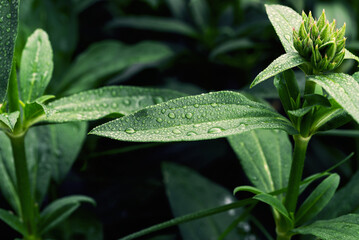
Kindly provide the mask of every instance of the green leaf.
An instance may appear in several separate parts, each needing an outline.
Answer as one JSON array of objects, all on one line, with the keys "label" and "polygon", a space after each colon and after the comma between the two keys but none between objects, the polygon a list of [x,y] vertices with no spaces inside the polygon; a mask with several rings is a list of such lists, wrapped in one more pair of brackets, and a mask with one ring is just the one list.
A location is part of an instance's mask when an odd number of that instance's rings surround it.
[{"label": "green leaf", "polygon": [[137,29],[155,31],[167,33],[171,33],[178,34],[193,38],[197,38],[197,34],[196,30],[189,25],[181,21],[174,19],[161,17],[145,16],[138,16],[134,17],[124,17],[115,20],[108,26],[112,28],[117,27],[128,27]]},{"label": "green leaf", "polygon": [[267,204],[276,210],[282,215],[284,216],[286,220],[290,223],[292,223],[292,221],[287,210],[281,201],[277,198],[269,194],[264,193],[255,196],[252,198],[258,200]]},{"label": "green leaf", "polygon": [[291,52],[284,54],[279,57],[271,63],[268,67],[258,74],[251,84],[251,88],[258,84],[271,77],[275,76],[275,75],[300,65],[306,62],[297,52]]},{"label": "green leaf", "polygon": [[20,79],[21,99],[26,103],[31,102],[38,98],[42,96],[52,76],[53,66],[53,56],[52,49],[47,33],[41,29],[37,29],[28,39],[22,54],[20,69]]},{"label": "green leaf", "polygon": [[47,116],[51,116],[54,112],[53,110],[49,108],[38,99],[36,99],[36,100],[32,102],[26,103],[23,109],[24,109],[24,127],[28,128],[38,122],[42,120]]},{"label": "green leaf", "polygon": [[1,1],[0,5],[1,9],[0,14],[0,49],[0,64],[1,68],[0,73],[0,103],[4,101],[6,95],[7,87],[13,62],[13,58],[16,38],[17,34],[18,20],[18,10],[19,0],[13,0],[11,1]]},{"label": "green leaf", "polygon": [[[215,207],[237,201],[230,192],[218,185],[201,176],[197,173],[185,167],[170,163],[165,163],[163,166],[164,181],[166,186],[167,195],[169,199],[174,216],[176,217],[195,212],[199,210]],[[196,239],[200,240],[215,239],[220,236],[223,231],[238,217],[238,210],[230,210],[230,211],[208,217],[185,224],[179,226],[180,228],[183,239]],[[235,232],[231,232],[228,236],[228,239],[239,239]],[[197,230],[201,228],[201,232]]]},{"label": "green leaf", "polygon": [[47,107],[52,113],[44,120],[52,122],[62,122],[86,120],[95,120],[106,116],[110,114],[115,113],[122,115],[126,115],[151,105],[167,101],[171,99],[185,96],[186,94],[170,90],[166,90],[127,86],[112,86],[108,87],[104,87],[99,89],[86,91],[56,100],[48,104]]},{"label": "green leaf", "polygon": [[15,111],[17,112],[7,113],[1,113],[0,116],[0,128],[13,130],[17,121],[19,117],[20,113],[19,111]]},{"label": "green leaf", "polygon": [[12,150],[10,141],[8,137],[6,136],[4,132],[0,132],[0,189],[3,196],[11,206],[16,213],[20,215],[20,203],[19,198],[17,192],[16,181]]},{"label": "green leaf", "polygon": [[312,110],[315,106],[307,106],[309,107],[305,107],[294,110],[289,110],[288,113],[289,114],[292,116],[298,117],[302,117]]},{"label": "green leaf", "polygon": [[352,76],[342,73],[333,73],[335,74],[309,76],[308,80],[316,83],[325,89],[344,109],[353,117],[355,121],[359,122],[359,104],[358,106],[359,99],[359,95],[357,94],[359,91],[359,85]]},{"label": "green leaf", "polygon": [[210,11],[207,1],[208,0],[190,0],[189,4],[189,8],[190,10],[195,23],[200,29],[205,30],[208,26],[209,21]]},{"label": "green leaf", "polygon": [[251,186],[238,186],[240,187],[236,187],[233,192],[234,195],[239,192],[243,191],[250,192],[256,195],[258,195],[264,193],[263,191],[255,187]]},{"label": "green leaf", "polygon": [[295,52],[293,44],[293,28],[298,29],[303,18],[296,12],[292,9],[288,7],[280,5],[265,5],[267,14],[284,48],[287,53],[291,52]]},{"label": "green leaf", "polygon": [[330,107],[332,106],[330,102],[327,97],[323,96],[324,95],[314,94],[307,94],[302,97],[307,101],[307,103],[311,106],[319,106]]},{"label": "green leaf", "polygon": [[358,240],[359,224],[359,215],[355,214],[349,214],[334,219],[317,221],[310,225],[305,226],[294,229],[291,231],[297,234],[308,234],[313,235],[321,239],[326,240]]},{"label": "green leaf", "polygon": [[0,219],[13,229],[18,232],[25,236],[26,232],[26,231],[23,224],[17,216],[16,216],[12,213],[3,209],[0,209]]},{"label": "green leaf", "polygon": [[228,137],[229,143],[237,155],[247,176],[254,186],[267,193],[283,188],[287,186],[292,158],[292,146],[286,133],[282,131],[257,129],[240,134]]},{"label": "green leaf", "polygon": [[40,215],[39,224],[39,234],[43,234],[55,226],[59,223],[64,220],[80,206],[80,202],[87,202],[96,205],[95,201],[91,198],[84,196],[78,196],[72,195],[74,196],[65,197],[57,200],[53,202],[42,211]]},{"label": "green leaf", "polygon": [[68,94],[76,93],[93,88],[99,87],[102,81],[107,79],[131,66],[138,64],[152,63],[169,58],[173,55],[172,50],[167,46],[161,43],[147,41],[132,45],[126,45],[117,41],[103,41],[92,45],[75,60],[75,62],[63,78],[56,91]]},{"label": "green leaf", "polygon": [[344,59],[352,59],[357,61],[358,63],[359,61],[359,57],[358,57],[346,49],[345,50],[345,54]]},{"label": "green leaf", "polygon": [[93,129],[90,133],[119,140],[127,141],[156,142],[191,141],[218,138],[240,133],[258,128],[274,128],[283,129],[291,133],[296,132],[287,119],[277,113],[270,107],[264,104],[258,103],[250,100],[239,93],[226,91],[222,91],[174,99],[157,105],[151,106],[137,112],[104,124]]},{"label": "green leaf", "polygon": [[52,179],[56,184],[60,184],[70,170],[81,148],[87,134],[87,123],[74,123],[58,124],[37,126],[29,129],[25,139],[26,149],[26,153],[28,160],[29,173],[35,197],[38,202],[41,203],[48,189],[49,184]]},{"label": "green leaf", "polygon": [[341,216],[341,215],[348,214],[359,210],[359,200],[358,202],[359,195],[359,190],[358,186],[359,182],[359,172],[356,172],[347,184],[337,192],[336,192],[334,196],[325,208],[318,215],[317,219],[329,219]]},{"label": "green leaf", "polygon": [[173,16],[178,19],[184,20],[185,18],[187,9],[186,8],[186,0],[168,0],[164,1],[166,2],[171,11]]},{"label": "green leaf", "polygon": [[315,189],[304,202],[296,213],[295,217],[296,225],[301,225],[308,221],[314,217],[326,206],[333,196],[339,184],[340,178],[338,174],[332,174],[316,187]]}]

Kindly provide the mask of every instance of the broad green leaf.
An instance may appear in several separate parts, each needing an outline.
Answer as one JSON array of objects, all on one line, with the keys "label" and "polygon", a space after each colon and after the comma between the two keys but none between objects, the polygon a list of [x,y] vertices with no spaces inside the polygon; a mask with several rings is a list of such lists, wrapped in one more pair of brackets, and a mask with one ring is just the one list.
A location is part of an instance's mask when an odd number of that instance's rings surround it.
[{"label": "broad green leaf", "polygon": [[[185,167],[170,163],[165,163],[163,166],[163,172],[167,195],[169,199],[173,213],[175,217],[181,216],[201,210],[224,205],[236,201],[230,192],[220,186],[201,176],[196,172]],[[204,218],[180,225],[180,228],[183,239],[196,239],[200,240],[215,239],[238,217],[239,210],[230,210],[230,211]],[[241,239],[233,232],[228,235],[228,239]]]},{"label": "broad green leaf", "polygon": [[66,94],[70,94],[98,87],[103,81],[120,72],[134,65],[157,62],[171,57],[173,54],[172,50],[167,46],[161,43],[146,41],[133,45],[126,45],[120,42],[108,40],[91,45],[86,51],[79,55],[72,66],[63,78],[56,90],[58,92],[66,92]]},{"label": "broad green leaf", "polygon": [[145,107],[166,101],[171,99],[185,96],[186,94],[170,90],[166,90],[127,86],[112,86],[108,87],[104,87],[99,89],[86,91],[56,100],[48,104],[47,107],[52,113],[44,120],[52,122],[63,122],[85,120],[95,120],[113,113],[124,115],[132,113]]},{"label": "broad green leaf", "polygon": [[17,121],[19,117],[20,113],[19,111],[15,111],[17,112],[7,113],[1,113],[0,116],[0,128],[13,130]]},{"label": "broad green leaf", "polygon": [[173,16],[178,19],[184,20],[185,18],[187,9],[186,8],[186,0],[168,0],[164,1],[166,2],[171,11]]},{"label": "broad green leaf", "polygon": [[191,141],[218,138],[240,133],[254,129],[261,128],[274,128],[283,129],[291,133],[296,132],[287,119],[275,112],[272,108],[267,105],[255,102],[250,100],[239,93],[226,91],[222,91],[174,99],[163,103],[148,107],[142,110],[96,127],[89,133],[125,141],[156,142]]},{"label": "broad green leaf", "polygon": [[258,74],[251,84],[251,88],[258,84],[271,77],[275,76],[275,75],[300,65],[306,62],[297,52],[291,52],[284,54],[279,57],[271,63],[268,67]]},{"label": "broad green leaf", "polygon": [[0,219],[13,229],[18,232],[24,235],[26,234],[26,231],[23,224],[17,216],[16,216],[12,213],[3,209],[0,209]]},{"label": "broad green leaf", "polygon": [[352,59],[357,61],[358,63],[359,61],[359,57],[358,57],[346,49],[345,50],[345,54],[344,59]]},{"label": "broad green leaf", "polygon": [[47,33],[41,29],[37,29],[28,39],[22,54],[20,69],[20,79],[21,99],[26,103],[31,102],[38,98],[42,96],[52,76],[53,66],[53,56],[52,49]]},{"label": "broad green leaf", "polygon": [[211,51],[210,56],[211,59],[215,59],[218,55],[228,53],[228,52],[240,49],[247,49],[256,47],[256,44],[252,42],[247,39],[236,39],[234,40],[230,40],[223,43],[219,45]]},{"label": "broad green leaf", "polygon": [[95,201],[91,198],[84,196],[80,196],[72,195],[74,196],[65,197],[57,200],[53,202],[42,211],[40,215],[39,224],[39,233],[42,234],[46,233],[49,230],[65,219],[79,207],[81,202],[87,202],[96,205]]},{"label": "broad green leaf", "polygon": [[281,201],[277,198],[269,194],[263,193],[253,197],[253,199],[255,199],[267,204],[277,211],[283,216],[284,216],[286,220],[290,223],[292,223],[292,221],[287,210]]},{"label": "broad green leaf", "polygon": [[38,122],[46,118],[46,116],[51,116],[54,112],[55,111],[50,108],[49,108],[43,103],[37,99],[37,100],[25,104],[24,108],[24,126],[28,128]]},{"label": "broad green leaf", "polygon": [[293,44],[293,28],[298,29],[303,18],[296,12],[292,9],[288,7],[280,5],[265,5],[268,16],[284,48],[287,53],[291,52],[295,52]]},{"label": "broad green leaf", "polygon": [[329,219],[341,216],[342,215],[352,213],[356,211],[357,212],[359,208],[359,190],[358,186],[359,182],[359,172],[357,172],[344,187],[339,190],[330,201],[326,207],[318,215],[317,219]]},{"label": "broad green leaf", "polygon": [[309,107],[305,107],[294,110],[289,110],[288,113],[289,114],[292,116],[298,117],[302,117],[312,110],[315,106],[307,106]]},{"label": "broad green leaf", "polygon": [[351,76],[343,73],[333,73],[335,74],[323,75],[314,75],[309,77],[308,80],[316,83],[325,89],[344,109],[353,117],[355,121],[359,122],[359,95],[357,94],[359,91],[359,85],[357,81]]},{"label": "broad green leaf", "polygon": [[303,234],[307,235],[308,234],[313,235],[323,240],[358,240],[359,224],[359,215],[355,214],[349,214],[340,217],[328,220],[323,220],[317,221],[312,224],[294,229],[293,228],[292,232],[298,234]]},{"label": "broad green leaf", "polygon": [[178,34],[193,38],[197,38],[197,34],[196,30],[189,25],[181,21],[174,19],[161,17],[145,16],[138,16],[134,17],[124,17],[115,20],[108,26],[113,28],[116,27],[128,27],[137,29],[155,31],[167,33],[171,33]]},{"label": "broad green leaf", "polygon": [[18,18],[18,10],[19,0],[12,0],[10,1],[1,1],[0,4],[0,67],[0,103],[4,101],[6,95],[7,87],[10,76],[13,60],[16,36],[17,36]]},{"label": "broad green leaf", "polygon": [[190,10],[195,23],[196,23],[197,27],[198,27],[202,30],[204,30],[208,27],[210,14],[210,10],[208,5],[207,0],[190,0],[189,4],[189,8]]},{"label": "broad green leaf", "polygon": [[3,196],[5,198],[16,213],[19,214],[20,207],[20,203],[19,198],[17,194],[16,180],[11,145],[9,138],[2,132],[0,132],[0,189]]},{"label": "broad green leaf", "polygon": [[292,157],[292,146],[286,133],[282,131],[257,129],[236,135],[229,136],[228,139],[231,146],[237,155],[246,174],[252,184],[264,192],[267,193],[287,187]]},{"label": "broad green leaf", "polygon": [[58,124],[37,126],[30,129],[25,139],[27,159],[28,157],[29,172],[35,197],[40,204],[47,191],[49,184],[51,180],[58,184],[60,184],[70,170],[81,148],[87,134],[87,123],[75,123]]},{"label": "broad green leaf", "polygon": [[300,207],[298,211],[296,212],[295,217],[296,225],[301,225],[314,217],[326,206],[333,196],[339,184],[340,178],[338,174],[332,174],[316,187],[309,196]]}]

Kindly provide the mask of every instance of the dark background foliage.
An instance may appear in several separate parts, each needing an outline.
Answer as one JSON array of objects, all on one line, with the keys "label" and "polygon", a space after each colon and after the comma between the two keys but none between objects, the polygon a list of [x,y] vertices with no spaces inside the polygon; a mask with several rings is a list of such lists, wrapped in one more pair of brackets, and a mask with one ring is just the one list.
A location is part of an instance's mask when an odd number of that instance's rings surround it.
[{"label": "dark background foliage", "polygon": [[[28,36],[35,28],[43,28],[48,32],[54,51],[55,71],[48,93],[60,96],[67,95],[74,84],[79,90],[108,85],[130,85],[168,88],[192,94],[211,91],[228,90],[248,90],[248,85],[260,71],[284,51],[266,15],[264,7],[264,3],[276,3],[290,6],[299,12],[312,10],[315,14],[325,6],[328,15],[337,13],[335,17],[339,23],[347,21],[348,49],[355,53],[359,51],[358,31],[359,13],[359,1],[318,1],[295,0],[279,1],[241,0],[207,0],[208,6],[202,19],[197,19],[188,9],[179,13],[172,9],[166,0],[33,0],[29,1],[23,0],[20,15],[21,21],[17,47],[17,56]],[[225,139],[197,142],[158,144],[144,144],[120,142],[89,135],[86,139],[81,151],[73,167],[61,185],[53,183],[50,187],[45,203],[62,196],[73,194],[83,194],[93,197],[97,203],[96,207],[85,205],[67,221],[52,232],[54,239],[102,239],[115,239],[168,219],[173,217],[166,195],[161,168],[162,162],[173,162],[188,166],[214,182],[218,183],[230,191],[235,187],[249,183],[242,170],[238,160]],[[78,56],[95,44],[110,39],[131,46],[147,41],[159,43],[169,48],[172,53],[170,57],[144,63],[135,59],[133,63],[98,77],[94,82],[76,83],[77,78],[70,79],[66,86],[61,83]],[[328,137],[318,136],[313,139],[309,151],[305,173],[307,175],[326,169],[357,148],[357,142],[347,138]],[[145,17],[150,18],[163,18],[182,23],[194,30],[194,35],[177,32],[173,28],[161,31],[141,24],[136,20]],[[248,92],[267,99],[274,107],[281,111],[272,83],[270,82]],[[265,225],[268,231],[273,232],[273,225],[269,209],[264,206],[259,206],[254,213]],[[358,161],[354,160],[338,169],[344,184],[357,168]],[[178,229],[175,227],[141,238],[146,239],[159,235],[165,235],[164,239],[181,239]],[[1,222],[0,229],[3,239],[10,239],[16,236]],[[343,65],[341,70],[351,73],[357,70],[354,64],[348,62]],[[248,235],[246,239],[265,239],[254,226],[251,231],[255,235]],[[121,54],[113,56],[111,51],[104,51],[99,56],[110,56],[116,61],[127,56]],[[108,120],[100,120],[89,124],[88,130]],[[1,208],[9,208],[4,200],[0,199]],[[349,129],[356,126],[348,124]]]}]

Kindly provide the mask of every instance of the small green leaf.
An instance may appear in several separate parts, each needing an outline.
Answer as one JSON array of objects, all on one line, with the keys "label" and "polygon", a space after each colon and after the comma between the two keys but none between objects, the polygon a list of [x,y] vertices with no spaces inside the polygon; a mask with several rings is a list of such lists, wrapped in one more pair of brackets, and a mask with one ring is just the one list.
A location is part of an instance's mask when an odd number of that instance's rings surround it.
[{"label": "small green leaf", "polygon": [[291,52],[295,52],[293,45],[293,28],[298,29],[303,18],[296,12],[292,9],[288,7],[280,5],[265,5],[268,16],[281,42],[284,48],[287,53]]},{"label": "small green leaf", "polygon": [[37,29],[28,39],[22,54],[20,69],[20,79],[21,99],[26,103],[31,102],[38,98],[42,96],[52,76],[53,66],[53,56],[52,49],[47,33],[41,29]]},{"label": "small green leaf", "polygon": [[[234,202],[237,201],[236,200],[229,191],[205,178],[194,171],[183,166],[171,163],[165,163],[162,168],[167,195],[170,202],[174,217],[178,217],[201,210],[216,207]],[[179,225],[183,239],[194,239],[205,240],[219,237],[222,233],[239,215],[239,211],[235,209],[233,210],[205,218],[187,224]],[[228,237],[230,239],[240,239],[233,231]],[[197,230],[201,228],[201,232]]]},{"label": "small green leaf", "polygon": [[301,225],[314,217],[326,206],[333,196],[339,184],[340,178],[338,174],[332,174],[316,187],[315,189],[304,202],[301,206],[297,212],[295,216],[296,225]]},{"label": "small green leaf", "polygon": [[276,210],[282,215],[285,217],[288,222],[292,224],[292,221],[287,210],[281,201],[277,198],[271,195],[266,193],[262,193],[253,197],[253,199],[254,199],[258,200],[267,204]]},{"label": "small green leaf", "polygon": [[18,232],[22,234],[22,235],[26,235],[26,231],[23,224],[17,216],[16,216],[12,213],[3,209],[0,209],[0,219],[13,229]]},{"label": "small green leaf", "polygon": [[296,132],[288,120],[274,111],[271,107],[250,100],[239,93],[226,91],[222,91],[174,99],[163,103],[152,106],[102,125],[95,128],[89,133],[124,141],[157,142],[190,141],[219,138],[259,128],[276,128],[285,130],[291,133]]},{"label": "small green leaf", "polygon": [[317,219],[329,219],[341,216],[341,215],[348,214],[353,212],[357,212],[359,208],[359,187],[358,189],[359,181],[359,172],[356,172],[352,177],[348,183],[337,192],[336,192],[334,196],[326,207],[318,215]]},{"label": "small green leaf", "polygon": [[357,81],[351,76],[346,74],[340,73],[333,73],[335,74],[323,75],[314,75],[309,77],[308,80],[316,83],[325,89],[344,109],[353,117],[355,121],[359,122],[359,95],[357,94],[359,91],[359,85]]},{"label": "small green leaf", "polygon": [[148,106],[167,101],[171,99],[185,96],[186,94],[170,90],[145,88],[126,86],[112,86],[108,87],[104,87],[99,89],[86,91],[56,100],[50,103],[46,107],[52,112],[46,119],[46,121],[55,122],[61,122],[91,120],[95,120],[106,116],[110,114],[115,113],[122,115],[126,115],[132,113]]},{"label": "small green leaf", "polygon": [[65,219],[80,206],[80,202],[87,202],[96,205],[95,201],[91,198],[84,196],[80,196],[73,195],[73,196],[61,198],[53,202],[42,211],[40,215],[39,224],[39,233],[42,234],[46,233],[49,230]]},{"label": "small green leaf", "polygon": [[236,153],[247,176],[254,186],[266,193],[267,193],[287,187],[292,157],[292,146],[286,133],[282,131],[258,129],[239,134],[230,136],[229,135],[228,140],[232,148]]},{"label": "small green leaf", "polygon": [[0,5],[1,9],[0,14],[0,60],[0,64],[1,68],[0,73],[0,103],[4,101],[6,95],[7,87],[13,62],[13,58],[16,38],[17,34],[18,20],[18,14],[19,0],[13,0],[11,1],[1,1]]},{"label": "small green leaf", "polygon": [[243,191],[248,192],[250,192],[256,195],[258,195],[264,193],[263,191],[255,187],[251,186],[238,186],[240,187],[236,187],[233,192],[234,195],[239,192]]},{"label": "small green leaf", "polygon": [[132,28],[139,29],[154,31],[169,33],[173,33],[182,35],[193,38],[197,38],[197,33],[195,29],[183,22],[179,21],[175,19],[160,17],[135,16],[137,17],[123,17],[119,19],[116,19],[108,26],[112,28],[119,27],[128,27]]},{"label": "small green leaf", "polygon": [[294,110],[289,110],[288,113],[289,114],[292,116],[298,117],[302,117],[312,110],[315,106],[307,106],[309,107],[305,107]]},{"label": "small green leaf", "polygon": [[317,221],[312,224],[294,229],[292,231],[293,233],[298,234],[308,234],[313,235],[321,239],[326,240],[358,240],[359,224],[359,215],[355,214],[349,214],[334,219]]},{"label": "small green leaf", "polygon": [[1,113],[0,116],[0,128],[13,130],[17,121],[19,117],[20,113],[19,111],[15,111],[17,112],[7,113]]},{"label": "small green leaf", "polygon": [[162,43],[147,41],[141,42],[134,45],[126,45],[120,42],[108,40],[91,45],[88,49],[77,57],[74,63],[55,90],[62,93],[71,94],[90,89],[96,88],[101,85],[102,81],[107,80],[115,74],[117,74],[134,65],[140,64],[153,63],[167,59],[173,55],[173,51],[169,47]]},{"label": "small green leaf", "polygon": [[349,51],[350,50],[345,49],[345,54],[344,59],[352,59],[357,61],[358,63],[359,61],[359,57],[358,57]]},{"label": "small green leaf", "polygon": [[209,22],[210,10],[208,5],[207,0],[190,0],[189,4],[189,8],[190,10],[195,23],[201,30],[205,30],[208,26]]},{"label": "small green leaf", "polygon": [[275,76],[275,75],[300,65],[306,62],[297,52],[291,52],[284,54],[279,57],[271,63],[268,67],[258,74],[251,84],[251,88],[258,84],[271,77]]}]

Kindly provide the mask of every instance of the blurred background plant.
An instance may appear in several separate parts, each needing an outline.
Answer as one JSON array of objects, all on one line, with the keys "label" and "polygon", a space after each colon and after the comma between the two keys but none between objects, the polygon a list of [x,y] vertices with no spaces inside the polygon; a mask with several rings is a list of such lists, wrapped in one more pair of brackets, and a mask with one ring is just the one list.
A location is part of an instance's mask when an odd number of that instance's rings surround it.
[{"label": "blurred background plant", "polygon": [[[189,94],[229,89],[241,90],[266,99],[280,111],[280,105],[271,80],[249,91],[248,85],[258,73],[274,59],[284,52],[266,15],[264,8],[264,3],[276,3],[289,6],[299,12],[312,10],[314,16],[319,16],[324,7],[329,19],[336,18],[339,27],[346,21],[347,27],[347,48],[354,53],[359,53],[358,25],[359,19],[359,2],[352,0],[343,2],[338,0],[324,1],[289,0],[283,1],[235,0],[48,0],[21,1],[19,34],[16,47],[16,56],[18,62],[27,37],[38,27],[48,32],[54,52],[54,74],[47,93],[61,96],[106,85],[134,85],[174,89]],[[48,235],[56,239],[115,239],[140,229],[185,213],[233,201],[231,192],[234,187],[248,183],[235,154],[225,139],[197,142],[162,144],[144,144],[119,142],[94,136],[79,137],[81,149],[77,157],[77,151],[62,166],[66,173],[72,166],[72,170],[57,179],[52,179],[48,187],[49,193],[45,199],[53,200],[59,197],[76,193],[93,197],[97,203],[97,208],[82,208]],[[312,142],[305,171],[307,175],[326,169],[359,147],[359,141],[344,137],[325,137],[317,136]],[[266,239],[267,231],[271,232],[274,226],[261,226],[256,219],[261,211],[261,206],[251,213],[249,220],[238,225],[236,229],[238,239]],[[173,227],[143,239],[191,239],[188,234],[197,226],[186,224],[179,229]],[[216,234],[225,229],[219,222],[233,222],[233,216],[219,215],[215,218],[197,223],[207,230],[195,239],[209,239],[205,233],[214,229],[210,221],[217,226]],[[340,166],[338,170],[344,184],[350,179],[359,167],[359,159]],[[353,74],[357,68],[351,60],[341,66],[341,71]],[[89,129],[104,121],[99,120],[89,124]],[[350,123],[346,126],[349,130],[357,128],[355,123]],[[3,234],[8,227],[0,222],[0,229]],[[10,232],[3,238],[10,239],[15,233]],[[6,208],[5,200],[1,199],[0,204]],[[188,169],[172,163],[187,165]],[[162,166],[163,162],[172,162]]]}]

